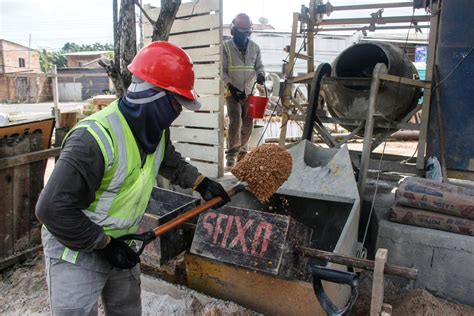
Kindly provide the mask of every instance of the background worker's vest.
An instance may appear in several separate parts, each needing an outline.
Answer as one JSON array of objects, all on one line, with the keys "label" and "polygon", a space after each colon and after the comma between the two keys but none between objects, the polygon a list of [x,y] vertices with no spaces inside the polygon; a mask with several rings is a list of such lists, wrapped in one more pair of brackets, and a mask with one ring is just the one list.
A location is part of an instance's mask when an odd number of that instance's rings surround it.
[{"label": "background worker's vest", "polygon": [[231,38],[222,44],[227,55],[227,71],[231,81],[234,86],[248,95],[251,92],[252,86],[256,78],[256,66],[257,56],[259,53],[259,49],[256,43],[249,39],[244,59],[242,58],[241,53],[235,44]]},{"label": "background worker's vest", "polygon": [[163,158],[165,150],[165,131],[155,152],[146,156],[143,166],[138,146],[134,136],[128,124],[118,108],[117,100],[103,110],[92,115],[79,122],[73,129],[86,128],[95,139],[101,150],[104,160],[105,169],[103,178],[99,188],[96,193],[95,201],[83,212],[93,222],[103,227],[106,234],[115,237],[136,232],[140,221],[143,216],[156,180],[156,176]]},{"label": "background worker's vest", "polygon": [[[83,212],[92,221],[98,225],[103,227],[106,234],[115,237],[136,232],[140,221],[144,214],[160,166],[165,152],[166,136],[164,131],[155,153],[146,155],[143,166],[137,143],[128,124],[118,108],[118,101],[114,101],[107,108],[88,117],[77,124],[71,131],[80,128],[85,128],[95,138],[103,156],[105,169],[103,178],[99,188],[96,192],[95,201]],[[64,246],[43,226],[42,233],[43,248],[46,256],[67,261],[93,271],[106,272],[110,271],[110,266],[99,252],[93,251],[74,251]]]}]

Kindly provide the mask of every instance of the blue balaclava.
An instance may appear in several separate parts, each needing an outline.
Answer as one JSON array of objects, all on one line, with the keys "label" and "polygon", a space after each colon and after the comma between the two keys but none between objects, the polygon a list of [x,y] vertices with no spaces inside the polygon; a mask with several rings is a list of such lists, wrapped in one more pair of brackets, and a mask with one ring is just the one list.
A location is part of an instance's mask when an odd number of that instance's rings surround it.
[{"label": "blue balaclava", "polygon": [[245,50],[247,46],[249,38],[249,31],[247,30],[241,30],[237,28],[236,27],[233,31],[233,40],[237,47],[241,50]]},{"label": "blue balaclava", "polygon": [[119,109],[124,116],[140,146],[148,154],[153,153],[160,142],[163,130],[169,128],[171,124],[179,115],[179,110],[173,106],[173,97],[163,90],[134,76],[132,76],[132,82],[127,91],[126,96],[122,97],[119,102]]}]

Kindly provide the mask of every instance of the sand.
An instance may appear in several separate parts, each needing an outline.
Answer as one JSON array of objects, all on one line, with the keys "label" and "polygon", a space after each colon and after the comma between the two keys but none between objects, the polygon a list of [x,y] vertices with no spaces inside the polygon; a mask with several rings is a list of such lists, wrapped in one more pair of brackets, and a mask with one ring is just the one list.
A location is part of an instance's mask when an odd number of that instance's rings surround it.
[{"label": "sand", "polygon": [[273,144],[265,144],[256,148],[250,152],[241,160],[237,164],[231,171],[233,175],[241,181],[247,182],[249,186],[248,190],[260,201],[263,203],[267,202],[269,199],[288,178],[290,176],[292,168],[292,160],[291,156],[285,149]]},{"label": "sand", "polygon": [[[165,316],[172,315],[194,315],[217,316],[225,315],[242,316],[259,315],[232,302],[224,301],[204,295],[186,287],[173,284],[157,279],[142,275],[142,309],[143,315],[161,315]],[[43,257],[40,256],[0,273],[0,315],[38,315],[45,316],[50,314],[46,276]],[[104,315],[103,307],[99,300],[99,315]],[[153,284],[147,287],[146,284]]]},{"label": "sand", "polygon": [[[392,305],[392,316],[470,316],[474,315],[474,308],[465,305],[453,303],[437,297],[425,290],[421,289],[415,289],[401,288],[389,279],[385,279],[385,284],[384,303]],[[359,296],[357,301],[349,315],[352,316],[365,316],[370,314],[372,276],[371,272],[364,271],[361,275],[359,287]]]}]

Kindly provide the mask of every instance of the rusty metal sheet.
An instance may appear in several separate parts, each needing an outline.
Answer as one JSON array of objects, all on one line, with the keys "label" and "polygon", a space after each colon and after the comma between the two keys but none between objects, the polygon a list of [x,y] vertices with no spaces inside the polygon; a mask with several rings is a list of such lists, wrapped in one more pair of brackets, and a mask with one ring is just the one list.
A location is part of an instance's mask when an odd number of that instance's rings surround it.
[{"label": "rusty metal sheet", "polygon": [[[221,262],[192,254],[186,254],[185,259],[188,286],[196,290],[221,299],[230,300],[255,311],[267,315],[296,315],[300,316],[311,315],[327,315],[320,306],[315,296],[311,283],[298,280],[292,280]],[[326,293],[336,305],[342,307],[346,303],[350,293],[349,288],[339,284],[323,282]]]}]

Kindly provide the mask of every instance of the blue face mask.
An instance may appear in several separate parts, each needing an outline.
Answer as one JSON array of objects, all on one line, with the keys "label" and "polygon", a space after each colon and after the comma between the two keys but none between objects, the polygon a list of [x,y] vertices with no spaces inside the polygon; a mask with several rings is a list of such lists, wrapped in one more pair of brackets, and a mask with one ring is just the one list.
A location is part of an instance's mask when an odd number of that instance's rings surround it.
[{"label": "blue face mask", "polygon": [[247,46],[249,38],[249,32],[247,31],[243,32],[238,30],[239,29],[234,29],[233,34],[234,32],[233,39],[233,40],[239,49],[245,49]]},{"label": "blue face mask", "polygon": [[126,96],[121,98],[119,102],[119,109],[124,116],[134,135],[143,150],[147,153],[153,153],[160,142],[163,130],[169,128],[172,122],[179,116],[179,112],[173,104],[173,97],[167,94],[163,91],[159,91],[152,88],[143,91],[135,92],[128,90]]}]

